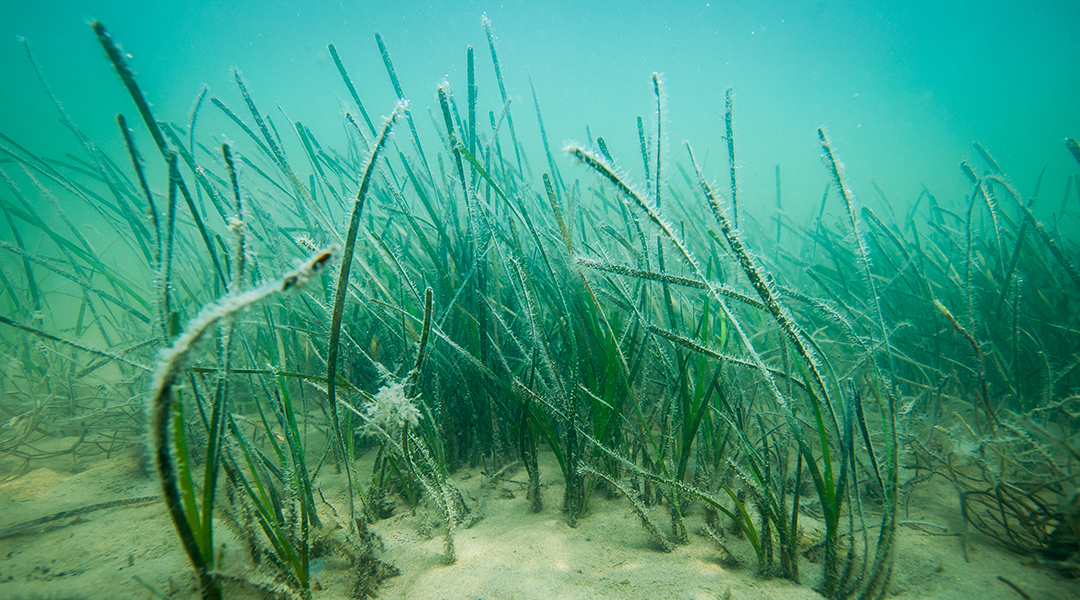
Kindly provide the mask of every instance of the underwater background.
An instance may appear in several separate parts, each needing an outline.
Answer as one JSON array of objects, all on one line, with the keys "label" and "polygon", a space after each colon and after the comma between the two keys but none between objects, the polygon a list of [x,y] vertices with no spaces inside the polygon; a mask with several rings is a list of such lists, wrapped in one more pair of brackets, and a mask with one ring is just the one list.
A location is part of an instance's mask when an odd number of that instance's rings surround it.
[{"label": "underwater background", "polygon": [[[125,50],[134,54],[141,84],[161,115],[185,115],[204,83],[216,94],[232,94],[231,68],[239,68],[257,90],[315,129],[335,133],[347,92],[339,88],[326,45],[333,42],[342,54],[356,56],[350,72],[367,106],[386,115],[395,99],[371,33],[379,30],[391,50],[407,96],[428,107],[435,87],[447,77],[456,84],[464,79],[465,45],[484,46],[480,15],[486,13],[497,27],[507,92],[524,111],[530,109],[529,77],[547,111],[546,124],[553,144],[585,137],[585,126],[606,137],[616,156],[635,156],[637,142],[633,118],[651,105],[650,73],[661,72],[666,84],[671,152],[678,154],[683,138],[720,153],[725,90],[732,86],[737,96],[741,165],[747,201],[773,205],[775,164],[808,191],[791,205],[814,204],[824,180],[813,131],[822,124],[849,151],[855,191],[871,197],[870,177],[898,200],[917,197],[923,181],[944,195],[964,193],[967,184],[955,165],[972,154],[970,143],[977,139],[1003,163],[1020,188],[1029,191],[1044,164],[1050,177],[1070,169],[1070,157],[1044,151],[1076,133],[1080,120],[1075,101],[1080,91],[1080,43],[1075,35],[1080,9],[1073,2],[637,2],[311,2],[206,2],[162,3],[58,1],[49,4],[11,3],[0,26],[3,112],[0,131],[39,150],[69,141],[15,37],[28,39],[55,93],[90,138],[106,143],[124,89],[108,83],[110,70],[84,29],[95,18],[124,33]],[[491,66],[477,71],[480,103],[501,106]],[[536,127],[521,127],[523,144],[539,144]],[[722,153],[702,162],[720,168]]]},{"label": "underwater background", "polygon": [[853,598],[1076,597],[1080,592],[1080,145],[1080,5],[1074,2],[305,2],[199,1],[175,2],[61,1],[5,5],[0,36],[0,597],[335,598]]}]

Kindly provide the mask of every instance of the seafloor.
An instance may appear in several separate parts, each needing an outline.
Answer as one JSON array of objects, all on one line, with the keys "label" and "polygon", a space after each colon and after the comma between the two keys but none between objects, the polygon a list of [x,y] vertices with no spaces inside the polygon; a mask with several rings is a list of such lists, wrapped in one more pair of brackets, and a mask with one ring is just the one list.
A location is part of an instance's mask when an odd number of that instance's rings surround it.
[{"label": "seafloor", "polygon": [[[544,452],[540,458],[545,509],[537,515],[529,511],[524,472],[504,472],[494,483],[481,469],[462,469],[453,476],[474,510],[483,510],[484,518],[456,535],[457,564],[444,566],[438,516],[421,508],[413,512],[399,506],[394,515],[373,525],[384,547],[379,556],[402,571],[377,588],[378,599],[533,599],[537,598],[716,599],[796,599],[821,597],[813,588],[820,576],[820,566],[804,560],[802,586],[783,579],[762,579],[756,576],[752,554],[738,555],[739,544],[730,544],[741,564],[726,561],[709,539],[696,535],[667,555],[659,550],[621,497],[609,500],[594,493],[585,516],[571,529],[560,509],[562,482],[553,456]],[[106,599],[155,597],[146,585],[168,598],[197,598],[196,582],[163,506],[157,502],[118,507],[60,520],[13,534],[4,532],[12,525],[110,500],[157,495],[159,486],[146,472],[139,452],[74,465],[68,455],[0,485],[0,599]],[[1061,599],[1080,597],[1080,580],[1063,578],[1056,570],[1024,565],[1026,559],[1002,549],[977,532],[965,531],[955,491],[949,482],[936,478],[916,486],[901,511],[902,524],[888,598],[1014,600],[1020,596],[998,578],[1006,578],[1034,598]],[[344,561],[314,564],[314,598],[326,600],[351,597]],[[225,572],[247,573],[246,552],[231,551],[227,528],[222,546]],[[229,598],[260,598],[263,592],[237,585],[229,589]],[[801,520],[806,545],[810,544],[818,522],[805,514]],[[346,485],[327,472],[321,485],[327,494]],[[328,497],[320,510],[346,511],[341,498]],[[692,534],[702,526],[699,506],[686,521]],[[664,508],[654,508],[658,521]],[[59,447],[74,440],[56,440]]]}]

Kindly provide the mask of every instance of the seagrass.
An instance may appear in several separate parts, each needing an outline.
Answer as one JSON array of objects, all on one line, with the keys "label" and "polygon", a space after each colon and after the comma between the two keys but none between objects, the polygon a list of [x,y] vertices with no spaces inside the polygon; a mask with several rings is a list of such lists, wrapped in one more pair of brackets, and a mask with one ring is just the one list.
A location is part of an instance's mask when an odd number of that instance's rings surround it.
[{"label": "seagrass", "polygon": [[[341,93],[340,132],[259,109],[253,92],[266,84],[231,73],[246,108],[243,118],[203,86],[180,124],[157,120],[124,55],[99,23],[93,31],[163,158],[163,168],[143,160],[127,120],[117,117],[122,148],[116,159],[80,138],[82,156],[44,157],[0,136],[7,238],[0,240],[0,305],[10,307],[0,351],[12,366],[0,379],[13,424],[30,424],[30,434],[0,428],[0,456],[27,468],[46,457],[109,454],[146,425],[133,399],[151,395],[150,427],[167,511],[206,597],[248,587],[301,599],[316,594],[316,568],[339,561],[355,579],[354,596],[370,595],[392,569],[381,563],[368,524],[401,511],[442,535],[441,561],[469,561],[463,532],[492,512],[499,486],[526,489],[521,517],[586,523],[602,496],[640,517],[652,550],[671,552],[704,525],[725,564],[749,557],[755,576],[789,578],[834,599],[886,596],[898,553],[898,506],[929,477],[944,477],[959,493],[960,523],[1048,568],[1075,573],[1067,511],[1050,497],[1071,498],[1080,463],[1067,426],[1080,376],[1075,330],[1076,247],[1067,234],[1076,179],[1046,170],[1029,196],[982,145],[960,174],[972,182],[962,193],[918,191],[914,201],[860,173],[849,180],[824,129],[815,130],[829,184],[806,216],[794,213],[806,184],[773,162],[767,209],[756,215],[750,174],[736,158],[733,89],[720,101],[723,197],[691,152],[670,152],[666,138],[678,135],[659,72],[638,82],[647,104],[622,134],[581,123],[589,143],[553,152],[548,139],[562,139],[566,106],[539,104],[553,92],[529,81],[533,103],[517,106],[514,74],[499,62],[493,25],[484,17],[488,54],[467,46],[429,90],[431,127],[417,127],[383,36],[374,36],[389,82],[351,78],[334,43],[324,66],[329,94]],[[58,435],[57,416],[107,425],[52,453],[34,452],[34,435]],[[221,563],[215,550],[227,525],[257,567],[245,574]],[[100,235],[122,241],[105,251],[83,233],[67,202],[87,203]],[[363,102],[383,88],[400,101],[376,128]],[[1033,201],[1053,184],[1065,183],[1064,201],[1055,214]],[[464,465],[485,475],[475,499],[454,483]],[[412,143],[390,151],[390,129],[404,116]],[[860,205],[852,191],[868,183],[881,199],[876,211]],[[500,94],[480,95],[485,69],[492,69]],[[340,242],[342,262],[331,271],[324,244]],[[78,316],[57,313],[57,292],[67,293]],[[898,473],[914,459],[915,477],[903,484]],[[370,478],[357,465],[373,457]],[[1072,138],[1065,149],[1080,161]]]}]

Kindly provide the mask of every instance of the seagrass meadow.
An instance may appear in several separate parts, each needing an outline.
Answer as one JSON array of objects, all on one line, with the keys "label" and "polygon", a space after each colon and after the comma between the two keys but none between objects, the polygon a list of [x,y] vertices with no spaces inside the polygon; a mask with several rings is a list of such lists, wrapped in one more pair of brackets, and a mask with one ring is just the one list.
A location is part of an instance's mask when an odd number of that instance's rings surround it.
[{"label": "seagrass meadow", "polygon": [[[632,78],[599,64],[615,55],[514,45],[497,13],[449,17],[446,7],[429,7],[412,33],[384,6],[381,31],[363,26],[363,44],[298,26],[307,38],[289,77],[241,64],[207,76],[218,83],[185,87],[198,63],[168,64],[168,54],[197,48],[228,64],[227,48],[183,43],[149,61],[146,32],[160,26],[164,45],[206,33],[149,18],[91,19],[76,29],[89,86],[64,84],[54,52],[28,36],[11,41],[21,64],[0,106],[0,598],[837,598],[1080,598],[1080,159],[1076,43],[1024,31],[1032,53],[1058,63],[1017,68],[988,53],[999,81],[968,73],[980,91],[955,103],[918,89],[871,112],[836,78],[866,73],[781,57],[778,77],[836,105],[767,103],[785,132],[765,127],[757,67],[703,76],[678,44]],[[584,28],[611,40],[635,23],[621,10],[590,7]],[[998,124],[985,141],[952,143],[969,131],[932,131],[938,109],[957,121]],[[1034,20],[1048,28],[1080,25],[1075,7]],[[252,11],[250,28],[229,34],[240,41],[274,36]],[[799,12],[749,31],[759,38],[778,34]],[[1019,92],[1004,79],[1022,71],[1038,82]],[[840,28],[806,37],[826,46],[848,34]],[[914,21],[885,11],[890,36]],[[677,32],[691,18],[675,9],[663,21]],[[869,79],[866,94],[884,97],[891,84]],[[443,73],[432,80],[410,78],[408,68]],[[623,40],[629,60],[650,46]],[[981,17],[1000,36],[1006,16]],[[1031,116],[1003,123],[994,111]],[[295,33],[272,44],[294,49]]]}]

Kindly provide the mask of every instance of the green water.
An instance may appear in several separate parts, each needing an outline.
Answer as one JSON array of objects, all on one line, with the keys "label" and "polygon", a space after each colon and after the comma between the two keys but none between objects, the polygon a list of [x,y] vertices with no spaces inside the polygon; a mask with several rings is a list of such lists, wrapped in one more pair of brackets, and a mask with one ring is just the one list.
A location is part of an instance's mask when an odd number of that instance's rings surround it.
[{"label": "green water", "polygon": [[[193,567],[205,598],[256,593],[237,582],[266,577],[297,598],[371,594],[388,572],[386,549],[364,533],[394,514],[422,511],[425,533],[446,538],[438,560],[453,565],[456,539],[483,519],[503,480],[530,500],[529,510],[574,528],[614,502],[644,522],[652,553],[696,547],[709,530],[742,576],[789,580],[837,599],[884,595],[895,563],[909,569],[904,545],[896,545],[903,503],[920,489],[956,492],[946,532],[980,548],[1006,549],[1049,578],[1080,575],[1078,256],[1080,93],[1080,9],[1072,3],[685,2],[433,3],[197,2],[171,6],[118,2],[61,2],[7,7],[0,25],[0,202],[0,317],[0,477],[13,518],[0,523],[0,546],[42,552],[51,539],[19,524],[37,517],[23,482],[133,461],[140,494],[160,494],[174,513],[155,516],[175,566],[135,590],[197,595]],[[24,593],[13,581],[47,581],[14,562],[0,568],[0,593]],[[399,102],[374,32],[384,41],[409,111]],[[80,581],[25,593],[94,593]],[[331,577],[350,582],[321,594],[307,573]],[[333,43],[371,125],[330,56]],[[139,157],[134,161],[115,120],[124,115]],[[485,478],[463,494],[458,486],[474,468]],[[468,46],[475,50],[475,90],[469,90]],[[509,102],[504,104],[493,64],[495,50]],[[95,37],[91,20],[108,27],[110,42]]]},{"label": "green water", "polygon": [[[15,36],[28,38],[53,89],[88,135],[102,144],[115,143],[111,118],[124,102],[123,89],[108,84],[109,68],[85,28],[94,17],[111,27],[133,59],[143,87],[160,114],[182,121],[202,84],[234,103],[238,100],[229,69],[240,68],[256,91],[326,136],[336,135],[346,91],[339,87],[325,44],[333,41],[347,60],[370,112],[387,115],[394,99],[371,32],[379,30],[391,48],[406,94],[424,107],[432,104],[435,86],[445,77],[463,88],[466,44],[485,50],[480,15],[487,12],[499,35],[507,90],[520,113],[522,142],[537,143],[528,77],[538,90],[552,143],[585,138],[585,126],[605,137],[623,164],[636,166],[634,118],[651,107],[649,77],[654,70],[665,75],[669,108],[669,147],[678,154],[684,138],[713,151],[707,166],[722,172],[723,92],[730,86],[737,92],[740,157],[747,200],[769,208],[773,198],[773,165],[780,164],[793,181],[805,182],[808,203],[824,185],[813,130],[824,123],[848,154],[856,191],[872,198],[871,177],[897,201],[911,201],[924,181],[943,195],[965,193],[966,185],[955,164],[972,156],[970,141],[979,140],[994,154],[1026,194],[1043,166],[1060,182],[1072,159],[1053,149],[1080,127],[1074,99],[1080,94],[1080,53],[1074,33],[1080,14],[1071,2],[887,3],[837,2],[729,3],[570,2],[486,4],[474,2],[378,3],[196,2],[157,6],[140,3],[63,1],[43,10],[25,2],[9,6],[0,28],[0,63],[6,81],[0,92],[0,130],[40,152],[71,141],[35,79]],[[478,84],[482,107],[501,105],[489,60],[483,51]],[[418,126],[431,132],[426,116]]]}]

